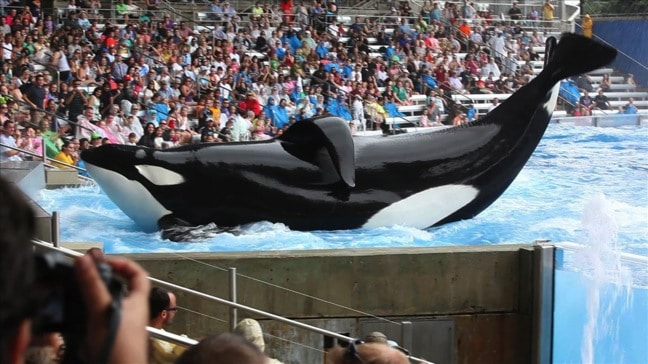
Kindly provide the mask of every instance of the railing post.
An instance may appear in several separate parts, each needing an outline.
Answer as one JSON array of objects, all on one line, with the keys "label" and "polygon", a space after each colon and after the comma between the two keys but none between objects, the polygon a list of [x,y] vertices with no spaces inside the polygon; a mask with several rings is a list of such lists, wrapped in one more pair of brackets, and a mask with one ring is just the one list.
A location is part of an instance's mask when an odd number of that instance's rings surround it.
[{"label": "railing post", "polygon": [[[237,288],[236,271],[235,267],[228,268],[229,276],[229,289],[230,301],[236,303],[237,301]],[[230,331],[233,332],[235,328],[238,321],[237,314],[237,308],[230,305],[229,315]]]},{"label": "railing post", "polygon": [[56,247],[60,247],[60,238],[59,233],[60,235],[59,222],[59,216],[58,211],[53,211],[51,219],[52,244]]},{"label": "railing post", "polygon": [[399,343],[399,345],[411,352],[412,350],[413,333],[412,332],[412,322],[410,321],[402,321],[401,324],[401,335]]},{"label": "railing post", "polygon": [[47,149],[45,143],[45,137],[41,136],[41,155],[43,163],[46,163],[47,161]]}]

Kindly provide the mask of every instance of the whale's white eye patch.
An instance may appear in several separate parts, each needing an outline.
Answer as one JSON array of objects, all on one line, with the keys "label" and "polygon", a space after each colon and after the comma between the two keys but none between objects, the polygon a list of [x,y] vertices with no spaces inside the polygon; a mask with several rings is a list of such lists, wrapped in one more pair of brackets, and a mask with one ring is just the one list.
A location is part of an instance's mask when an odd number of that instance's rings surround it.
[{"label": "whale's white eye patch", "polygon": [[160,186],[171,185],[176,185],[185,182],[185,178],[181,175],[175,172],[162,167],[149,165],[137,165],[136,168],[142,176],[146,178],[151,182],[156,185]]},{"label": "whale's white eye patch", "polygon": [[142,159],[146,157],[146,152],[142,149],[138,149],[135,154],[135,158]]},{"label": "whale's white eye patch", "polygon": [[102,189],[115,204],[127,215],[147,232],[154,232],[159,230],[158,221],[161,217],[171,214],[143,185],[137,181],[128,179],[116,172],[89,164],[86,167],[90,174],[100,185]]}]

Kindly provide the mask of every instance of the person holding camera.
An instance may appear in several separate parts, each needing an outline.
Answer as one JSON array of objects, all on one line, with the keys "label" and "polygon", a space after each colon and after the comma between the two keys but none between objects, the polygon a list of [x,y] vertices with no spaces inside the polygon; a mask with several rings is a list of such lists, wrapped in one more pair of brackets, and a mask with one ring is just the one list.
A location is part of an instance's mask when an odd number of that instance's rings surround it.
[{"label": "person holding camera", "polygon": [[[76,259],[70,273],[76,277],[76,284],[72,285],[79,291],[81,303],[87,313],[81,317],[68,317],[64,324],[84,322],[85,335],[81,337],[80,352],[74,353],[69,352],[71,342],[66,342],[66,357],[70,355],[87,363],[147,363],[147,335],[146,328],[148,313],[147,299],[150,286],[146,271],[133,261],[122,258],[106,258],[103,263],[95,254],[87,254]],[[25,355],[31,336],[31,329],[46,303],[35,303],[36,271],[35,255],[31,242],[35,232],[35,216],[33,210],[16,187],[0,176],[0,262],[0,362],[12,364],[25,362]],[[122,277],[128,287],[128,292],[117,306],[98,269],[104,263],[110,267],[113,273]]]},{"label": "person holding camera", "polygon": [[24,99],[30,107],[30,113],[31,121],[32,125],[36,125],[40,126],[40,123],[43,116],[43,112],[45,99],[47,93],[44,86],[45,82],[45,78],[42,74],[38,74],[35,78],[35,82],[24,93]]},{"label": "person holding camera", "polygon": [[68,119],[74,122],[71,124],[72,130],[72,135],[76,135],[76,122],[78,116],[82,115],[85,107],[88,102],[88,98],[83,90],[81,89],[82,85],[80,81],[76,80],[72,82],[72,88],[69,92],[65,100],[65,104],[68,112]]}]

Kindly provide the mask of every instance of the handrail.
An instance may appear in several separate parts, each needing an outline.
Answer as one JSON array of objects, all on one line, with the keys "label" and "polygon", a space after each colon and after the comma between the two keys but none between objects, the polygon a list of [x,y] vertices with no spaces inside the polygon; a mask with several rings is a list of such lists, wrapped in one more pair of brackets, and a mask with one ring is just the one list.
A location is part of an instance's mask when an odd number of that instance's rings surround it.
[{"label": "handrail", "polygon": [[[410,121],[403,116],[398,115],[396,116],[389,116],[392,118],[396,118],[401,119],[406,122],[403,123],[406,124],[413,124],[414,126],[414,130],[417,131],[419,127],[421,127],[420,123],[420,119],[415,121],[414,122]],[[396,123],[392,123],[392,130],[393,130],[400,128],[399,126],[398,128],[394,126],[395,124]]]},{"label": "handrail", "polygon": [[147,326],[146,329],[152,336],[163,340],[169,342],[186,346],[190,346],[198,344],[198,341],[181,335],[179,335],[149,326]]},{"label": "handrail", "polygon": [[[580,92],[577,94],[575,94],[572,92],[565,90],[564,92],[568,94],[569,95],[577,97],[579,100],[576,104],[572,104],[571,101],[570,101],[563,97],[559,96],[559,97],[568,103],[572,106],[576,107],[579,104],[581,95]],[[596,109],[600,111],[605,115],[609,114],[608,110],[600,109],[598,108]],[[592,98],[592,102],[594,99],[595,98]]]},{"label": "handrail", "polygon": [[[173,343],[178,344],[189,346],[194,345],[198,343],[196,340],[169,332],[152,327],[147,326],[146,330],[154,337],[160,338]],[[33,239],[32,243],[42,248],[62,253],[69,257],[75,257],[82,256],[83,254],[73,250],[63,247],[58,247],[51,243],[36,239]]]},{"label": "handrail", "polygon": [[[283,323],[293,327],[300,328],[312,332],[328,336],[346,342],[351,343],[358,339],[354,338],[287,318],[265,311],[217,297],[198,291],[181,286],[159,279],[149,276],[148,279],[153,283],[175,290],[180,291],[234,308],[239,309]],[[44,248],[60,252],[70,257],[77,257],[84,254],[69,249],[57,247],[50,243],[41,240],[33,239],[32,243]],[[194,345],[194,343],[187,340],[182,340],[180,336],[168,337],[182,344]],[[429,364],[434,364],[429,361],[412,356],[408,356],[409,359],[420,363]],[[147,328],[148,331],[163,336],[161,332]],[[168,338],[165,334],[163,338]]]},{"label": "handrail", "polygon": [[[81,125],[77,121],[73,121],[65,117],[41,108],[38,108],[38,111],[50,116],[53,116],[60,119],[65,121],[69,124],[72,124],[79,128],[81,128],[91,132],[95,131]],[[0,94],[1,96],[5,97],[9,97],[9,99],[21,105],[27,106],[31,108],[31,106],[24,101],[15,99],[12,95],[4,94]],[[36,125],[29,120],[25,122],[33,127],[38,128],[41,126]]]},{"label": "handrail", "polygon": [[[32,62],[39,65],[43,67],[50,72],[55,72],[57,77],[57,86],[61,87],[60,86],[60,72],[57,67],[47,64],[44,63],[33,58],[33,56],[29,56],[31,57],[28,57],[30,63]],[[14,55],[19,55],[21,54],[13,49],[9,51]],[[2,49],[4,51],[10,50],[6,48],[5,48],[3,44]]]},{"label": "handrail", "polygon": [[[22,153],[29,155],[33,157],[44,158],[44,160],[50,161],[64,166],[67,168],[75,169],[79,172],[88,172],[83,168],[60,161],[56,160],[57,159],[47,157],[44,151],[43,155],[27,150],[17,147],[10,146],[0,142],[0,146],[21,152]],[[83,179],[87,181],[94,181],[93,179],[79,174],[79,178]],[[54,166],[45,164],[46,167],[50,168],[54,168],[61,169]],[[42,148],[45,148],[44,144]]]}]

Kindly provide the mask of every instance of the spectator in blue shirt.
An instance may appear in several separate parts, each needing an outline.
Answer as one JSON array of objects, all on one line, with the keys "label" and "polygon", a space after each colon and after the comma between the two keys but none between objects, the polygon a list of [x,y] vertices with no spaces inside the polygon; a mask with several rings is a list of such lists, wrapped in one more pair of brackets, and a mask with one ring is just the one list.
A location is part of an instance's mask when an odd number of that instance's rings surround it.
[{"label": "spectator in blue shirt", "polygon": [[285,99],[281,99],[278,106],[275,108],[274,117],[274,121],[273,119],[274,124],[277,128],[282,129],[289,124],[289,118],[288,113],[286,109],[286,105],[287,101]]},{"label": "spectator in blue shirt", "polygon": [[627,114],[636,114],[638,113],[638,109],[634,103],[634,99],[631,97],[630,96],[628,104],[625,105],[623,109],[625,111],[622,113]]}]

